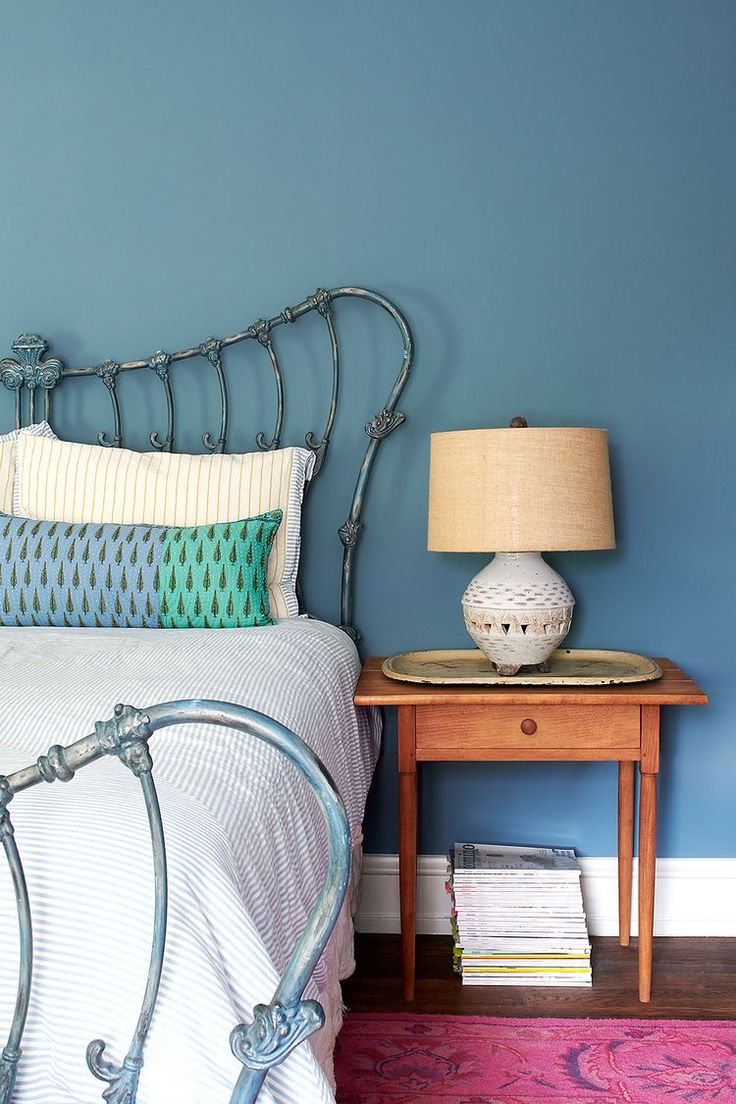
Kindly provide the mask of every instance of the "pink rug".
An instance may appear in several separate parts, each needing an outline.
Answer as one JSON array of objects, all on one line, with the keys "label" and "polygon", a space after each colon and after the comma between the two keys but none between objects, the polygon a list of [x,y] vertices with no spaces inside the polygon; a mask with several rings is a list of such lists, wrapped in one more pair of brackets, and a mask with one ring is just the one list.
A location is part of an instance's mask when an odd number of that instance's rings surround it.
[{"label": "pink rug", "polygon": [[339,1104],[593,1104],[736,1104],[736,1023],[725,1021],[508,1019],[455,1016],[348,1014],[338,1040],[335,1057]]}]

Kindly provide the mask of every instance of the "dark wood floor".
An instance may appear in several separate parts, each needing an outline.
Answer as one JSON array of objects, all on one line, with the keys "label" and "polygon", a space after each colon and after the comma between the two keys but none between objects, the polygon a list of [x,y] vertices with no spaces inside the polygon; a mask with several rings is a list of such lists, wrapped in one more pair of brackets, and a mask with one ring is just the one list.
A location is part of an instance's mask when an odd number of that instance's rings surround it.
[{"label": "dark wood floor", "polygon": [[637,998],[637,964],[636,939],[629,948],[620,948],[616,939],[593,939],[593,989],[535,989],[464,987],[451,970],[451,942],[448,936],[419,936],[417,943],[417,980],[415,1001],[407,1004],[402,998],[400,941],[397,935],[358,935],[356,941],[357,973],[343,985],[344,1001],[350,1011],[381,1012],[413,1011],[418,1013],[521,1016],[736,1019],[736,938],[658,938],[654,942],[653,995],[649,1005],[641,1005]]}]

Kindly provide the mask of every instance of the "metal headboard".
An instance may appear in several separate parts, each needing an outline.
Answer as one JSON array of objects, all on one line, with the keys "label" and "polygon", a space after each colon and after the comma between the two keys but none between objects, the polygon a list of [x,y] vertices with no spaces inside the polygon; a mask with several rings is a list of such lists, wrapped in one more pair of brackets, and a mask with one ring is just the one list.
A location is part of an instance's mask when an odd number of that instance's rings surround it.
[{"label": "metal headboard", "polygon": [[64,381],[78,377],[98,377],[110,396],[113,422],[112,440],[102,431],[97,438],[102,446],[119,447],[123,444],[123,422],[118,390],[121,375],[143,369],[152,370],[163,386],[167,412],[167,429],[162,438],[156,430],[149,434],[152,447],[162,451],[174,452],[176,419],[171,370],[178,362],[198,358],[212,368],[219,392],[221,412],[219,431],[216,440],[208,431],[202,434],[203,447],[213,453],[226,452],[230,418],[230,406],[225,365],[225,350],[249,340],[257,341],[265,350],[272,366],[276,395],[276,418],[270,438],[263,431],[256,435],[256,445],[262,452],[280,448],[285,406],[285,394],[281,363],[272,334],[281,325],[292,324],[313,311],[323,317],[329,338],[332,368],[332,386],[326,419],[320,437],[312,430],[305,435],[305,444],[315,455],[314,481],[326,459],[337,411],[340,389],[340,348],[333,315],[333,303],[343,297],[375,303],[391,316],[401,335],[403,353],[399,371],[385,404],[364,427],[368,441],[354,488],[348,516],[337,531],[343,548],[340,594],[340,627],[356,641],[359,636],[353,620],[353,560],[361,533],[364,499],[378,449],[384,439],[406,419],[396,408],[413,363],[413,337],[404,315],[392,302],[377,292],[358,287],[343,287],[329,290],[321,289],[269,319],[259,319],[247,328],[225,338],[210,337],[195,346],[171,353],[159,350],[146,359],[119,362],[109,359],[95,365],[71,368],[56,356],[45,356],[50,347],[46,339],[36,333],[24,333],[11,345],[15,356],[0,360],[0,382],[15,395],[15,427],[50,417],[51,392]]}]

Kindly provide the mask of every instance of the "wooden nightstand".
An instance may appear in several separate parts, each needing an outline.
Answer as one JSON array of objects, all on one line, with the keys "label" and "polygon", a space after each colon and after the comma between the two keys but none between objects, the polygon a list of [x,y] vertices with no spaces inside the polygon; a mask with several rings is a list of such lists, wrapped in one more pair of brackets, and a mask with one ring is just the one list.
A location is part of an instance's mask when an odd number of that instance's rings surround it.
[{"label": "wooden nightstand", "polygon": [[416,905],[417,821],[417,763],[429,761],[609,760],[618,761],[619,939],[628,946],[630,936],[634,808],[634,765],[638,762],[641,777],[639,819],[639,999],[645,1003],[650,1000],[656,852],[656,780],[659,770],[660,706],[707,704],[707,696],[671,660],[657,659],[664,675],[658,681],[599,687],[480,687],[425,685],[391,680],[382,674],[382,658],[367,659],[356,690],[355,704],[398,707],[399,829],[400,890],[404,995],[408,1001],[414,997]]}]

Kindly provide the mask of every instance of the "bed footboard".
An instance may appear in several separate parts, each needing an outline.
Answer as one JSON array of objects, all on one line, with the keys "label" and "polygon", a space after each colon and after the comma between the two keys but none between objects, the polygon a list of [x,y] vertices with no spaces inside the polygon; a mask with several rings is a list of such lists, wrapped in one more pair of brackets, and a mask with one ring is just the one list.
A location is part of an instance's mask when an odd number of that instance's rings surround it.
[{"label": "bed footboard", "polygon": [[143,1065],[145,1044],[158,993],[165,952],[168,894],[165,838],[153,773],[153,762],[148,742],[153,733],[178,724],[205,723],[234,728],[273,747],[290,761],[311,786],[323,814],[328,834],[329,857],[325,883],[269,1005],[256,1005],[251,1024],[237,1024],[230,1036],[231,1051],[243,1066],[231,1096],[231,1104],[253,1104],[270,1068],[282,1061],[300,1043],[324,1024],[324,1012],[317,1001],[300,999],[328,939],[345,896],[350,870],[350,833],[344,805],[329,774],[312,750],[289,729],[261,713],[226,702],[189,699],[156,705],[143,711],[127,705],[116,705],[112,719],[95,724],[95,732],[66,747],[54,745],[33,764],[0,779],[0,837],[10,869],[17,903],[20,939],[20,966],[16,1005],[11,1028],[0,1061],[0,1104],[11,1104],[31,992],[33,953],[31,910],[23,868],[8,807],[16,794],[41,782],[71,781],[76,771],[106,754],[116,756],[140,781],[151,834],[155,881],[154,928],[149,966],[139,1018],[126,1056],[119,1065],[104,1057],[105,1041],[96,1038],[87,1048],[87,1063],[92,1074],[106,1084],[101,1096],[110,1104],[134,1104]]}]

